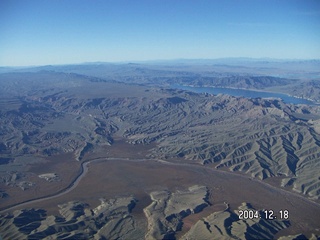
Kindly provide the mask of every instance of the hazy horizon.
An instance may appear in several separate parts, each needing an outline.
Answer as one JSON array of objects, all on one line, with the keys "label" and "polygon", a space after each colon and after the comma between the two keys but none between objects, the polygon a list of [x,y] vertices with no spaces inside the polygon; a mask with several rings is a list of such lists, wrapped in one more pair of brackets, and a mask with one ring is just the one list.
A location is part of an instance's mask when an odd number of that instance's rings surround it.
[{"label": "hazy horizon", "polygon": [[77,64],[95,62],[111,62],[170,61],[184,59],[261,58],[297,60],[320,59],[320,2],[314,0],[302,1],[298,0],[270,1],[263,0],[259,1],[248,0],[244,1],[195,1],[189,0],[181,2],[176,0],[134,1],[121,0],[117,1],[38,1],[11,1],[5,0],[0,2],[0,35],[0,66],[32,66]]},{"label": "hazy horizon", "polygon": [[294,58],[290,59],[270,58],[265,57],[258,58],[236,57],[225,57],[223,58],[191,58],[161,59],[139,60],[113,61],[103,61],[77,62],[65,63],[49,64],[51,63],[45,64],[23,65],[0,65],[1,68],[31,68],[35,67],[56,66],[81,65],[109,64],[157,64],[157,63],[162,64],[176,64],[192,62],[193,63],[199,63],[207,64],[207,62],[217,64],[226,64],[230,63],[235,64],[235,63],[239,64],[247,62],[258,63],[268,62],[272,63],[299,62],[310,62],[315,61],[320,62],[320,58],[306,59],[300,59]]}]

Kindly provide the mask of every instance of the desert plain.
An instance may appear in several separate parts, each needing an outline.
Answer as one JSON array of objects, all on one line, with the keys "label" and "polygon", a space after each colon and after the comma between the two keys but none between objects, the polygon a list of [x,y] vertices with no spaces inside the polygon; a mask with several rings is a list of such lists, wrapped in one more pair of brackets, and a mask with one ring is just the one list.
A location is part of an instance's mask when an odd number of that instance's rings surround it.
[{"label": "desert plain", "polygon": [[[246,98],[193,92],[170,88],[166,81],[163,85],[154,83],[155,79],[139,84],[135,80],[118,82],[113,79],[67,72],[33,70],[29,72],[0,73],[1,86],[0,117],[0,191],[0,236],[4,239],[88,239],[268,239],[277,238],[292,239],[296,237],[317,239],[320,234],[320,109],[319,105],[301,105],[287,104],[279,99]],[[258,217],[247,219],[239,219],[239,210],[249,210],[259,213]],[[266,219],[262,213],[266,210],[272,210],[276,219]],[[113,74],[114,78],[125,79],[127,72]],[[289,216],[283,217],[279,211],[288,211]],[[282,85],[293,81],[281,80]],[[146,80],[151,71],[147,68]],[[261,78],[251,78],[259,82]],[[276,79],[269,77],[271,83]]]}]

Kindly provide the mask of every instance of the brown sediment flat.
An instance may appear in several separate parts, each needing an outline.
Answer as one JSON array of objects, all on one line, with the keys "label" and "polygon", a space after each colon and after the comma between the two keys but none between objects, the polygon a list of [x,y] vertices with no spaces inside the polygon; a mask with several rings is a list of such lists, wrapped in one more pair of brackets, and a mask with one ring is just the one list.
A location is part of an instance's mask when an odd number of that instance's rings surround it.
[{"label": "brown sediment flat", "polygon": [[[26,165],[25,168],[27,171],[25,174],[25,179],[31,182],[35,185],[23,191],[18,187],[7,186],[3,184],[1,185],[1,189],[5,191],[10,197],[1,199],[0,204],[0,210],[5,209],[11,206],[34,199],[45,198],[43,197],[55,195],[68,188],[81,172],[81,164],[85,161],[89,161],[107,156],[107,157],[112,158],[112,157],[131,158],[136,159],[145,157],[146,153],[155,146],[155,144],[141,145],[135,145],[129,144],[121,138],[115,138],[114,144],[111,146],[107,146],[98,148],[93,152],[84,157],[82,162],[75,160],[75,156],[71,153],[58,155],[49,157],[38,163]],[[39,178],[39,175],[50,172],[58,175],[60,181],[48,182],[46,180]]]},{"label": "brown sediment flat", "polygon": [[26,205],[28,208],[33,207],[46,209],[50,213],[57,214],[57,205],[70,201],[78,200],[89,203],[92,208],[98,206],[100,197],[111,198],[133,195],[138,200],[137,205],[132,214],[136,217],[143,218],[143,209],[151,203],[149,193],[153,191],[164,190],[168,190],[173,191],[186,188],[195,184],[207,186],[210,192],[209,201],[212,205],[206,208],[200,213],[185,219],[186,224],[182,230],[181,234],[185,233],[196,220],[215,211],[222,206],[223,202],[229,202],[231,210],[236,209],[243,202],[249,202],[257,209],[271,209],[277,212],[282,209],[287,209],[290,215],[289,219],[292,225],[287,229],[280,232],[278,236],[292,234],[302,233],[308,235],[312,233],[319,234],[320,208],[317,204],[306,200],[298,195],[289,193],[258,181],[254,181],[244,176],[219,171],[203,166],[165,164],[160,162],[151,161],[142,161],[144,162],[115,160],[113,161],[99,161],[90,163],[88,172],[81,180],[78,186],[70,192],[59,197]]},{"label": "brown sediment flat", "polygon": [[[74,156],[71,154],[60,154],[62,155],[49,157],[43,162],[26,166],[28,169],[27,180],[34,183],[34,187],[32,187],[24,191],[17,187],[13,187],[2,185],[1,187],[8,193],[10,197],[1,199],[0,204],[0,208],[2,209],[7,207],[13,205],[36,198],[40,198],[45,196],[52,195],[66,188],[76,177],[79,173],[81,163],[74,160]],[[43,174],[48,172],[55,173],[59,176],[59,181],[53,182],[49,182],[44,179],[40,179],[38,175]]]}]

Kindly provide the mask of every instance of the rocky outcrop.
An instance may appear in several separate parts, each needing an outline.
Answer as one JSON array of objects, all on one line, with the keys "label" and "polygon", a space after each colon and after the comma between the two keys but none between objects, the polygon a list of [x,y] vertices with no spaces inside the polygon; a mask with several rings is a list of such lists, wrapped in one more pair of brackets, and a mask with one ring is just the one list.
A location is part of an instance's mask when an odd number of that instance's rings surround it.
[{"label": "rocky outcrop", "polygon": [[[239,219],[238,210],[234,214],[228,207],[226,210],[218,212],[213,213],[207,217],[197,222],[181,239],[186,239],[190,240],[197,239],[273,239],[275,234],[281,230],[286,228],[290,226],[289,221],[274,220],[270,221],[258,216],[251,219]],[[248,203],[243,203],[238,209],[244,211],[250,210],[255,213],[261,214],[263,213],[253,209]]]},{"label": "rocky outcrop", "polygon": [[33,209],[17,210],[13,214],[9,214],[0,217],[0,228],[1,236],[5,239],[41,239],[45,238],[64,239],[116,239],[120,238],[125,239],[141,237],[141,229],[138,229],[133,218],[130,213],[136,202],[135,198],[127,197],[129,198],[108,199],[110,200],[101,199],[101,204],[94,209],[90,209],[88,205],[84,203],[76,201],[59,205],[59,211],[61,216],[47,216],[46,211],[39,209]]},{"label": "rocky outcrop", "polygon": [[153,192],[150,194],[152,202],[148,207],[143,210],[145,214],[148,222],[148,228],[147,232],[145,236],[146,239],[173,239],[176,232],[181,229],[182,223],[182,219],[190,214],[198,212],[208,205],[206,201],[207,193],[207,188],[203,186],[192,186],[186,191],[179,191],[172,193],[168,191],[163,191]]}]

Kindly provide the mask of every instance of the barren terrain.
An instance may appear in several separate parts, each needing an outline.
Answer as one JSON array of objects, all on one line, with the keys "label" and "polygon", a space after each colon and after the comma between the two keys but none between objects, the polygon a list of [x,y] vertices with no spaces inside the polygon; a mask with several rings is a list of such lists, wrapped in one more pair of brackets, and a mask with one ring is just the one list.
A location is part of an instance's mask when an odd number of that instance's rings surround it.
[{"label": "barren terrain", "polygon": [[[320,107],[316,105],[298,105],[284,104],[281,100],[261,99],[249,99],[224,95],[199,94],[186,91],[150,86],[150,81],[144,85],[121,83],[101,78],[72,73],[41,71],[24,73],[19,72],[0,74],[0,184],[1,236],[10,239],[24,238],[28,235],[32,238],[48,236],[63,238],[72,237],[139,238],[144,237],[148,239],[165,237],[195,239],[200,230],[210,239],[213,231],[203,232],[202,227],[217,225],[222,238],[270,238],[291,235],[303,234],[309,238],[312,234],[319,235],[320,195]],[[272,209],[275,213],[286,208],[290,213],[289,219],[244,221],[238,219],[235,211],[239,208]],[[285,85],[289,81],[263,77],[262,82],[274,81]],[[267,225],[265,233],[252,233],[252,229],[259,229]],[[224,221],[229,221],[225,230],[219,224]]]}]

